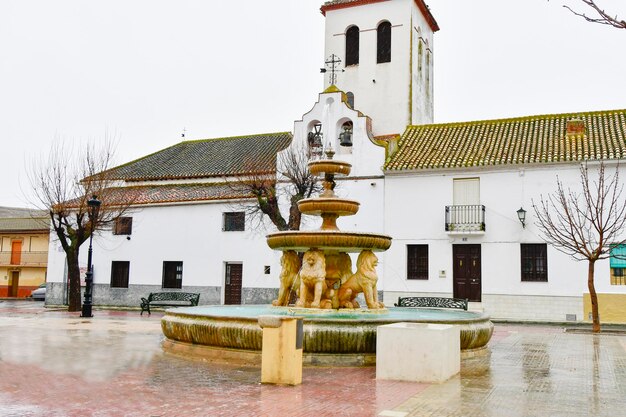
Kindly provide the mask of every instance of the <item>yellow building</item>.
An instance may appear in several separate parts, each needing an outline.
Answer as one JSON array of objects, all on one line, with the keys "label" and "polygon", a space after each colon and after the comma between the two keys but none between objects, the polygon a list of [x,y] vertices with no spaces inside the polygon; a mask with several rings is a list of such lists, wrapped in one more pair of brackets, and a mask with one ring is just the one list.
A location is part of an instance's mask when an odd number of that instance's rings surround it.
[{"label": "yellow building", "polygon": [[26,297],[30,295],[31,291],[46,281],[49,233],[49,220],[45,212],[28,209],[0,207],[0,297]]}]

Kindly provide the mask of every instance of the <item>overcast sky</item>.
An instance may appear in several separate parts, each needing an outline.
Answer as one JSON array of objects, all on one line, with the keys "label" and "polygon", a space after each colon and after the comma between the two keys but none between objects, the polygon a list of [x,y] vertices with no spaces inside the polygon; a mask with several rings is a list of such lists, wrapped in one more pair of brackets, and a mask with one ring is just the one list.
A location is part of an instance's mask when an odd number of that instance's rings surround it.
[{"label": "overcast sky", "polygon": [[[187,140],[292,130],[293,122],[309,110],[324,87],[319,68],[323,66],[324,17],[318,12],[322,0],[242,0],[236,1],[178,0],[0,0],[0,206],[27,206],[22,192],[28,190],[24,167],[56,140],[76,141],[101,140],[107,135],[118,138],[117,162],[121,164],[179,142],[184,128]],[[562,8],[563,4],[578,5],[578,0],[428,0],[431,10],[442,29],[434,35],[435,122],[478,120],[539,114],[626,108],[626,31],[587,23]],[[600,5],[626,19],[625,0],[599,0]]]}]

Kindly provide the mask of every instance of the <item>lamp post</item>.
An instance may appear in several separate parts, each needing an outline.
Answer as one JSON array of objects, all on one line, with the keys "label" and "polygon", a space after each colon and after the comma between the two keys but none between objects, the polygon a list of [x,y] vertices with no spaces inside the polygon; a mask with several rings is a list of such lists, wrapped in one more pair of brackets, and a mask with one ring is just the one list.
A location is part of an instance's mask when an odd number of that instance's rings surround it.
[{"label": "lamp post", "polygon": [[101,202],[95,194],[87,203],[89,208],[90,228],[90,235],[89,240],[87,273],[85,279],[86,288],[85,286],[84,300],[81,317],[85,317],[88,318],[93,317],[92,312],[92,297],[93,281],[92,258],[92,244],[94,228],[94,224],[97,219]]}]

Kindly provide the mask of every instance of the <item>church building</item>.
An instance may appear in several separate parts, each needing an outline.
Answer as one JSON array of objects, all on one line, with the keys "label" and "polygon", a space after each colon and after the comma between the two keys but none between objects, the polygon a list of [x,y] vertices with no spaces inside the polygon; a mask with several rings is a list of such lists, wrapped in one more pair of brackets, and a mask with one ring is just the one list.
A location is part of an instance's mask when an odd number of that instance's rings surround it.
[{"label": "church building", "polygon": [[[472,309],[485,311],[495,319],[541,321],[588,321],[590,313],[586,263],[576,261],[542,241],[532,206],[556,188],[557,176],[567,188],[580,185],[580,166],[586,162],[592,171],[603,160],[609,173],[626,158],[626,110],[617,110],[531,116],[497,120],[433,124],[433,98],[434,34],[440,29],[424,0],[337,0],[325,2],[320,9],[326,20],[324,86],[312,108],[294,123],[293,132],[258,133],[245,136],[185,141],[110,170],[122,190],[133,190],[134,205],[128,216],[94,237],[94,305],[136,306],[146,294],[173,289],[200,293],[200,304],[269,304],[278,294],[281,253],[268,248],[265,237],[277,228],[265,217],[252,217],[256,200],[233,185],[250,177],[268,176],[284,185],[280,160],[285,152],[319,146],[335,150],[335,159],[352,163],[351,176],[337,181],[337,195],[361,202],[358,214],[337,220],[340,230],[382,233],[394,238],[390,250],[378,254],[378,289],[385,304],[391,307],[399,296],[417,295],[468,298]],[[602,322],[626,322],[626,261],[613,258],[596,263],[596,281]],[[67,299],[65,255],[51,238],[48,267],[48,304],[62,304]],[[301,229],[319,228],[319,219],[304,217]]]}]

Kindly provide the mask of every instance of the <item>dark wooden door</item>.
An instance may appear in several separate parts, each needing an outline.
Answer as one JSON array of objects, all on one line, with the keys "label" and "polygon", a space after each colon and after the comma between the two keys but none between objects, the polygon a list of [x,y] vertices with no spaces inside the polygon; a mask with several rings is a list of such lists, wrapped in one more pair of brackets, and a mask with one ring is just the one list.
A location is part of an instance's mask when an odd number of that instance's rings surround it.
[{"label": "dark wooden door", "polygon": [[230,305],[236,305],[241,304],[242,276],[243,264],[232,264],[226,263],[225,290],[225,304]]},{"label": "dark wooden door", "polygon": [[162,288],[170,288],[177,289],[182,288],[183,266],[183,262],[173,261],[163,261],[163,279]]},{"label": "dark wooden door", "polygon": [[455,298],[466,298],[470,301],[477,302],[481,301],[481,245],[453,245],[453,293]]},{"label": "dark wooden door", "polygon": [[20,272],[18,271],[11,271],[11,284],[10,282],[8,297],[16,297],[18,296],[19,286],[19,278]]}]

